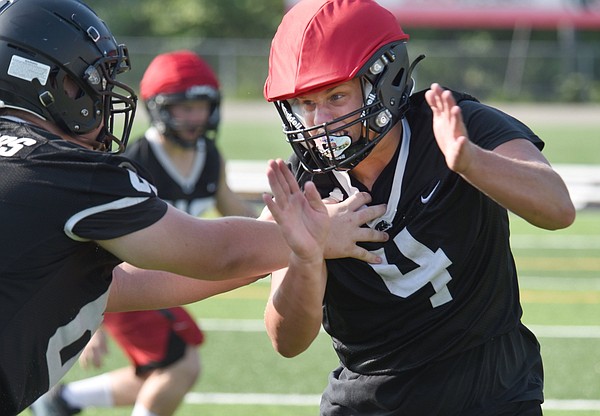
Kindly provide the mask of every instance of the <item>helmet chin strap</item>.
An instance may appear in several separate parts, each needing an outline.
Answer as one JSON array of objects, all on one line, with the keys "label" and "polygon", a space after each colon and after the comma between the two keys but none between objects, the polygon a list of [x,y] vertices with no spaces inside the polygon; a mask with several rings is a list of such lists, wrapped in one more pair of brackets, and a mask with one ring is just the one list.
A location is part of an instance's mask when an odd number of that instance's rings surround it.
[{"label": "helmet chin strap", "polygon": [[163,129],[158,129],[163,136],[169,141],[174,144],[184,149],[195,149],[199,139],[201,139],[202,135],[199,135],[196,140],[192,141],[185,140],[180,137],[171,129],[166,127]]},{"label": "helmet chin strap", "polygon": [[174,144],[182,148],[186,149],[190,149],[195,148],[198,141],[203,136],[199,134],[195,141],[188,141],[183,139],[177,135],[175,130],[170,126],[166,123],[162,121],[152,123],[157,130],[165,139]]},{"label": "helmet chin strap", "polygon": [[191,149],[196,148],[196,146],[199,139],[200,141],[201,136],[200,136],[194,141],[188,141],[181,138],[175,134],[171,133],[163,133],[164,137],[168,140],[180,147],[186,149]]}]

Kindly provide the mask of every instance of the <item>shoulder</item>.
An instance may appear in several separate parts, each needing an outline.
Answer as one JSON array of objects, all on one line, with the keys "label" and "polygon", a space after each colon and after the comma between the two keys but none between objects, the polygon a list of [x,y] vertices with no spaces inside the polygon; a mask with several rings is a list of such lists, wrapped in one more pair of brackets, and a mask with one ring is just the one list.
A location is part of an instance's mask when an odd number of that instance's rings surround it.
[{"label": "shoulder", "polygon": [[[0,118],[0,156],[7,157],[26,158],[37,149],[44,146],[50,142],[54,142],[59,145],[68,147],[70,144],[54,134],[18,119]],[[53,149],[50,146],[47,150]]]},{"label": "shoulder", "polygon": [[[425,93],[430,89],[425,89],[414,93],[410,96],[409,101],[409,111],[412,110],[417,112],[421,112],[423,111],[431,114],[431,111],[427,102],[425,98]],[[476,107],[480,105],[480,101],[475,97],[467,93],[445,88],[451,91],[457,103],[460,107],[472,105]]]},{"label": "shoulder", "polygon": [[138,137],[128,143],[127,147],[123,155],[130,158],[138,158],[142,154],[147,151],[151,151],[147,138],[144,134],[143,136]]},{"label": "shoulder", "polygon": [[[496,108],[480,102],[477,98],[467,93],[450,89],[458,105],[461,109],[463,120],[467,128],[471,140],[486,149],[492,149],[504,142],[518,138],[524,138],[532,142],[539,148],[543,148],[543,142],[522,122]],[[432,120],[432,113],[425,99],[426,90],[422,90],[411,95],[409,109],[406,116],[412,128],[417,130],[425,125],[430,127]]]},{"label": "shoulder", "polygon": [[204,139],[207,151],[218,154],[220,152],[217,144],[215,140],[213,139],[207,138],[205,137]]}]

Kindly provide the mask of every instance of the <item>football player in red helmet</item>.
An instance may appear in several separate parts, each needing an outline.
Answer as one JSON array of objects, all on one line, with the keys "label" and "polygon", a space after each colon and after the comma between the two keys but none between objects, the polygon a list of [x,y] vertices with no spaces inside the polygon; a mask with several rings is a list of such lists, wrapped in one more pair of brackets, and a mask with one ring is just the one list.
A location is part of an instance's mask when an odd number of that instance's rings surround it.
[{"label": "football player in red helmet", "polygon": [[[543,398],[543,372],[539,345],[534,335],[522,324],[516,268],[510,248],[508,210],[544,229],[567,228],[575,219],[575,210],[564,182],[540,152],[544,142],[517,119],[479,102],[473,97],[434,85],[416,93],[411,75],[419,57],[410,65],[407,53],[407,38],[394,15],[373,0],[302,0],[286,13],[272,42],[264,94],[267,100],[273,102],[284,124],[284,133],[294,152],[288,164],[300,184],[315,184],[322,198],[338,202],[358,192],[369,192],[374,203],[386,203],[387,213],[367,224],[371,229],[384,230],[391,236],[387,242],[364,245],[384,260],[374,265],[355,259],[324,260],[319,249],[272,275],[272,288],[265,315],[266,328],[276,351],[289,358],[309,348],[322,326],[330,334],[341,365],[332,372],[321,402],[321,415],[540,415]],[[285,165],[271,165],[285,189],[293,180],[284,176]],[[277,208],[274,216],[277,221],[286,218],[286,212]]]},{"label": "football player in red helmet", "polygon": [[257,216],[256,208],[244,201],[228,187],[225,161],[219,151],[216,140],[220,121],[221,95],[217,78],[210,66],[197,54],[188,50],[179,50],[158,55],[151,61],[140,82],[140,94],[152,123],[142,137],[134,141],[128,148],[125,155],[143,165],[152,175],[160,197],[192,215],[199,216],[214,208],[222,215]]}]

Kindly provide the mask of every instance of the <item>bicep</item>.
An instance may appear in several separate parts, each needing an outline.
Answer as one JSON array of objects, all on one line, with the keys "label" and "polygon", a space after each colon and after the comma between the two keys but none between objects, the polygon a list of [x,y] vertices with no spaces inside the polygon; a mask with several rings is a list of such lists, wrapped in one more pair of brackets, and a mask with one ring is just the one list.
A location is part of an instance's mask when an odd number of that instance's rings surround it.
[{"label": "bicep", "polygon": [[507,158],[533,162],[537,162],[549,165],[549,163],[542,153],[533,143],[526,139],[514,139],[503,143],[496,147],[493,151]]},{"label": "bicep", "polygon": [[186,257],[189,257],[191,248],[194,247],[196,259],[203,256],[208,258],[217,252],[218,248],[216,245],[219,240],[210,238],[211,227],[204,221],[191,216],[173,207],[169,206],[164,216],[150,226],[114,239],[98,241],[100,245],[123,261],[145,269],[169,270],[181,273],[185,270],[176,270],[178,262],[185,262]]}]

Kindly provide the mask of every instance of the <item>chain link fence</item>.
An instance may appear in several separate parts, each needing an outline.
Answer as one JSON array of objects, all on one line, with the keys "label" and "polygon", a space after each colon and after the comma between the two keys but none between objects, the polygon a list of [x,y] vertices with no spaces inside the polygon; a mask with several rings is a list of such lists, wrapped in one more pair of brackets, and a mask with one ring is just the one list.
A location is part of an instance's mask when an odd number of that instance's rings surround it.
[{"label": "chain link fence", "polygon": [[[507,41],[497,41],[485,36],[467,41],[427,40],[410,39],[409,53],[412,60],[420,54],[426,54],[426,59],[420,63],[414,73],[419,89],[425,88],[433,82],[467,92],[484,100],[534,102],[591,102],[600,103],[600,48],[597,44],[578,41],[572,36],[559,36],[556,41],[530,41],[528,28],[514,30],[513,40]],[[225,96],[232,99],[260,99],[267,72],[270,39],[225,39],[128,37],[117,39],[128,46],[133,61],[133,71],[125,76],[131,85],[137,86],[146,67],[155,55],[164,52],[184,48],[193,50],[203,56],[215,70],[221,82],[221,87]]]}]

